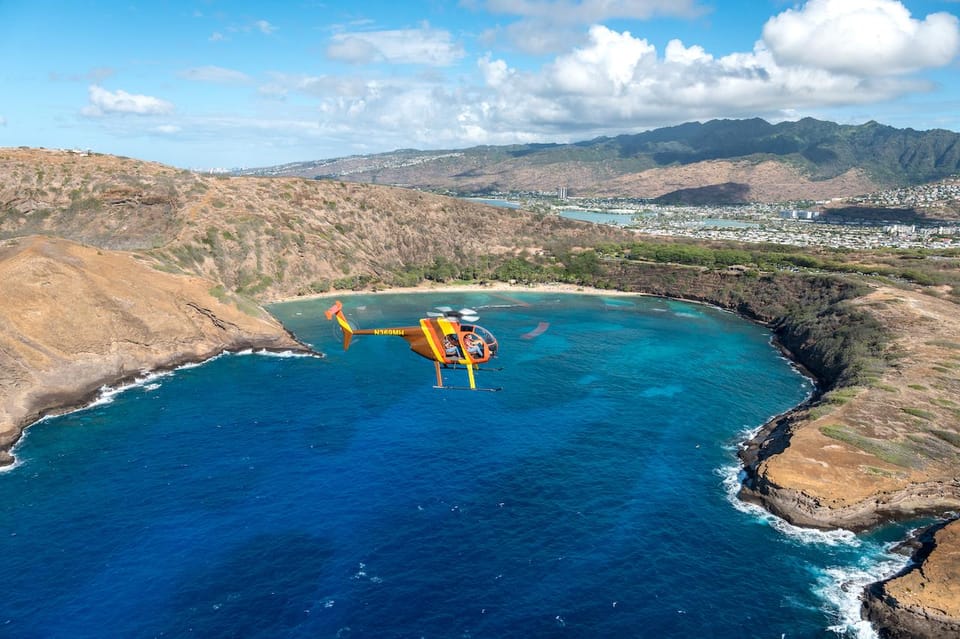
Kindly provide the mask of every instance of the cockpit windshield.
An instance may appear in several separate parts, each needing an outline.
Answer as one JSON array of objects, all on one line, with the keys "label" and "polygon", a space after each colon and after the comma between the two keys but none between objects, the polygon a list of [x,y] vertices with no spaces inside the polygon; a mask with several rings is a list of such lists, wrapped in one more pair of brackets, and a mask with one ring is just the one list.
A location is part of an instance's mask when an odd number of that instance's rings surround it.
[{"label": "cockpit windshield", "polygon": [[477,335],[485,342],[491,353],[491,356],[496,355],[498,347],[498,344],[496,339],[490,331],[482,327],[474,325],[464,325],[462,327],[465,332],[471,332]]}]

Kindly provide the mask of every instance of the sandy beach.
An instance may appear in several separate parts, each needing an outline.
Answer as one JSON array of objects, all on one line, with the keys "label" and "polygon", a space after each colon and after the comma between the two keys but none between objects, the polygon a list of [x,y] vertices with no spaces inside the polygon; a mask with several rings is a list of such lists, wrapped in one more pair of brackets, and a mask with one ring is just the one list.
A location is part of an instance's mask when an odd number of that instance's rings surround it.
[{"label": "sandy beach", "polygon": [[442,292],[460,293],[481,292],[531,292],[535,293],[548,292],[574,294],[614,296],[648,296],[644,293],[598,288],[562,283],[512,284],[501,282],[478,284],[448,284],[429,282],[413,287],[400,287],[372,290],[336,290],[323,293],[286,297],[266,302],[266,305],[315,299],[345,297],[359,295],[425,293]]}]

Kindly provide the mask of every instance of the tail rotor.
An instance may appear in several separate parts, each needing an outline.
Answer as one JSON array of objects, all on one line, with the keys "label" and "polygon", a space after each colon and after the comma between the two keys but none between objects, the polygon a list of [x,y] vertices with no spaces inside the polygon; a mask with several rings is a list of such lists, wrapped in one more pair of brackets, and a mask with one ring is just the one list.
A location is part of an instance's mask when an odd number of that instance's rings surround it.
[{"label": "tail rotor", "polygon": [[343,344],[345,352],[348,349],[353,335],[354,330],[342,312],[342,302],[336,301],[325,313],[326,319],[331,320],[335,318],[343,334]]}]

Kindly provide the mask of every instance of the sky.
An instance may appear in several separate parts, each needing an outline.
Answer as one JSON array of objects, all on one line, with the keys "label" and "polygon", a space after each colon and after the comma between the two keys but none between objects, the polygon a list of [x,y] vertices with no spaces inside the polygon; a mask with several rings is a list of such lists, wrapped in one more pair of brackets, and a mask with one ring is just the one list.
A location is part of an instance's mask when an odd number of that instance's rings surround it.
[{"label": "sky", "polygon": [[79,149],[133,157],[193,169],[256,167],[410,148],[427,150],[538,142],[573,142],[716,118],[760,117],[775,122],[812,117],[851,125],[874,120],[897,128],[960,130],[960,0],[449,0],[296,0],[275,2],[143,0],[0,0],[0,145]]}]

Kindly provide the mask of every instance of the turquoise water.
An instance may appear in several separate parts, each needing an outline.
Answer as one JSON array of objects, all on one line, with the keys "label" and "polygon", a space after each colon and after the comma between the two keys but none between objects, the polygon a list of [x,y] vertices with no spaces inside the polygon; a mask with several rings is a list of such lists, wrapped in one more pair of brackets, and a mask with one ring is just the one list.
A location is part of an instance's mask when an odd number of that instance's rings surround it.
[{"label": "turquoise water", "polygon": [[868,537],[797,530],[730,497],[736,486],[735,447],[747,431],[802,400],[812,388],[771,346],[769,332],[715,309],[652,298],[544,294],[429,294],[344,297],[349,318],[362,327],[406,325],[437,304],[471,305],[500,340],[499,370],[478,373],[479,384],[503,387],[497,394],[435,390],[433,368],[396,337],[358,337],[346,354],[322,313],[330,299],[290,303],[272,309],[297,335],[327,353],[326,358],[231,355],[146,381],[96,406],[37,424],[16,451],[18,466],[0,475],[0,637],[792,637],[871,636],[855,625],[858,587],[898,563],[883,548],[904,532],[896,528]]},{"label": "turquoise water", "polygon": [[601,224],[606,224],[622,226],[627,226],[633,223],[634,214],[628,214],[608,213],[596,211],[590,211],[575,209],[564,209],[557,212],[562,217]]}]

